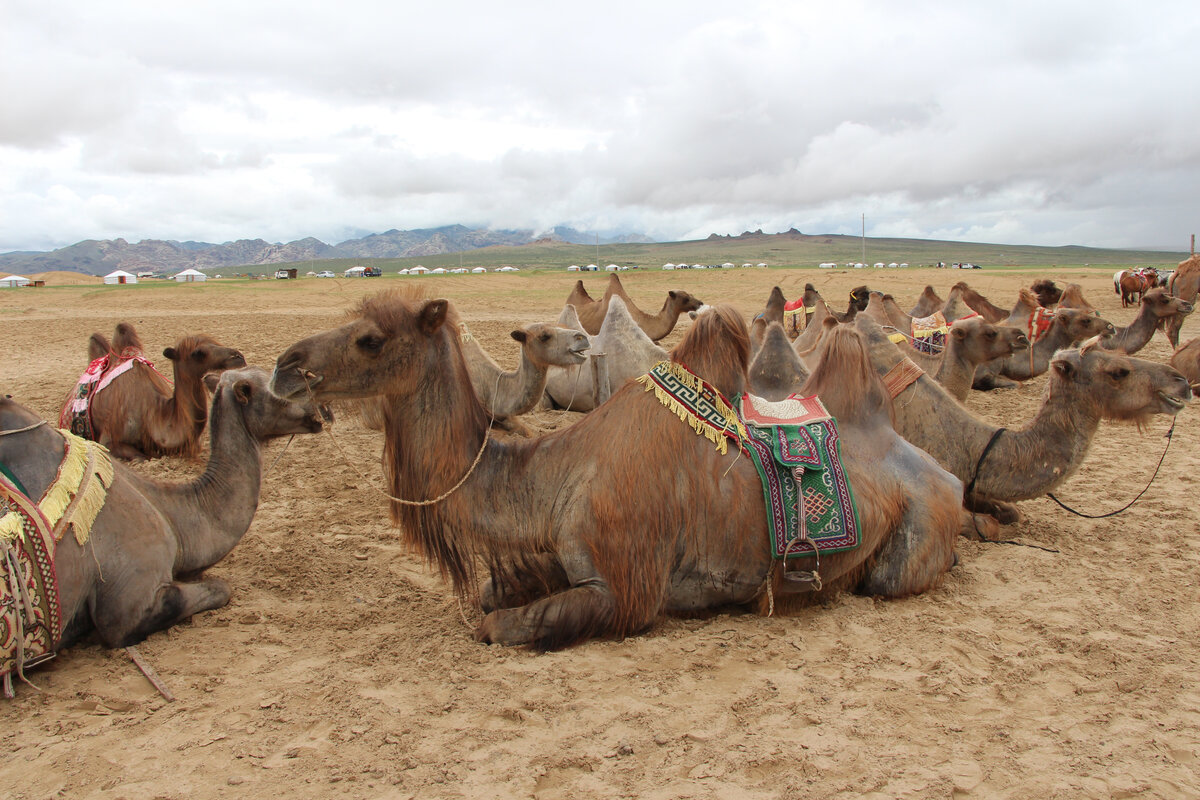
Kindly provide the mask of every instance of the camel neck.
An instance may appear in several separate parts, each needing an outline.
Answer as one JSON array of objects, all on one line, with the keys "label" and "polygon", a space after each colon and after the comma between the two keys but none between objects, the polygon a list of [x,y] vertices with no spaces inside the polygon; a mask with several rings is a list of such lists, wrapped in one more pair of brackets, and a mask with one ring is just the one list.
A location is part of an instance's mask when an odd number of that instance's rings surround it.
[{"label": "camel neck", "polygon": [[214,400],[211,424],[211,454],[203,474],[195,480],[178,487],[164,487],[166,502],[160,507],[171,522],[179,543],[176,572],[188,572],[204,569],[220,561],[236,546],[250,525],[259,503],[261,475],[261,455],[259,445],[246,428],[241,414],[227,391],[222,390]]},{"label": "camel neck", "polygon": [[1149,307],[1143,303],[1140,307],[1137,315],[1130,325],[1121,329],[1104,344],[1106,349],[1120,349],[1127,353],[1133,353],[1143,348],[1152,338],[1157,327],[1158,319],[1151,311]]}]

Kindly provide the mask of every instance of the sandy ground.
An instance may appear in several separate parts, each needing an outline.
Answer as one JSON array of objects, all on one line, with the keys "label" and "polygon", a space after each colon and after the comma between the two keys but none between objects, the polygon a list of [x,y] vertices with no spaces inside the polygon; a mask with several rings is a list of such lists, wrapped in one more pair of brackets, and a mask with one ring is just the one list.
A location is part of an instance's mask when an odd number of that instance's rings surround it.
[{"label": "sandy ground", "polygon": [[[646,635],[624,641],[596,641],[551,655],[477,644],[470,638],[476,611],[460,608],[446,585],[403,547],[378,494],[381,436],[342,414],[333,433],[357,466],[347,464],[327,435],[297,438],[266,478],[259,513],[241,545],[213,571],[235,587],[230,606],[149,638],[139,649],[179,700],[167,704],[121,653],[79,645],[35,672],[14,701],[0,702],[0,798],[356,797],[647,798],[915,797],[1200,797],[1200,617],[1197,613],[1197,409],[1186,409],[1159,478],[1140,503],[1122,516],[1094,521],[1071,516],[1042,499],[1021,504],[1028,519],[1006,531],[1013,539],[1045,548],[961,541],[960,562],[939,588],[913,600],[889,601],[846,595],[792,617],[769,618],[734,612],[698,619],[664,619]],[[269,367],[289,342],[334,325],[361,294],[400,281],[314,280],[126,288],[86,285],[0,291],[0,390],[50,418],[85,364],[87,334],[132,320],[163,370],[162,348],[186,332],[205,332],[242,349],[250,363]],[[961,276],[1003,306],[1033,277],[1022,273],[740,271],[627,275],[626,286],[643,308],[657,308],[667,287],[755,312],[775,282],[792,298],[811,280],[839,307],[850,287],[865,282],[895,294],[907,308],[927,281],[943,294]],[[506,333],[522,322],[554,319],[576,275],[421,278],[458,304],[477,336],[504,365],[515,365],[517,349]],[[1145,430],[1104,423],[1082,470],[1059,495],[1092,514],[1120,506],[1142,488],[1161,453],[1168,421],[1160,417]],[[979,415],[1009,425],[1029,418],[1039,404],[1044,377],[1017,390],[969,398]],[[1133,319],[1112,294],[1110,269],[1052,275],[1083,283],[1088,298],[1116,325]],[[137,468],[163,479],[186,480],[200,465],[167,458]],[[542,431],[572,423],[572,413],[540,412],[529,423]],[[1170,353],[1161,335],[1142,354],[1162,362]],[[603,275],[586,277],[594,295],[603,292]],[[285,449],[277,442],[265,453],[268,465]],[[1195,319],[1184,326],[1184,340],[1200,332]]]}]

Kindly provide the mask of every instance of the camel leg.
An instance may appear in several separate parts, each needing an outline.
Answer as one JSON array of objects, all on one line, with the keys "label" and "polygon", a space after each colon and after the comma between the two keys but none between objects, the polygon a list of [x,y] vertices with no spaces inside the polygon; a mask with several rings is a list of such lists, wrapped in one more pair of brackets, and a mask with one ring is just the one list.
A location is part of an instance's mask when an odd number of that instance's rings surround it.
[{"label": "camel leg", "polygon": [[113,603],[97,602],[96,629],[104,645],[111,648],[135,645],[153,633],[168,628],[197,613],[222,607],[228,603],[231,593],[228,583],[218,578],[207,578],[189,583],[174,582],[159,586],[148,606],[128,601],[119,594]]},{"label": "camel leg", "polygon": [[139,450],[131,445],[121,442],[115,442],[108,444],[102,442],[112,455],[124,460],[138,462],[142,462],[148,460],[147,456]]},{"label": "camel leg", "polygon": [[606,583],[601,578],[593,578],[562,591],[519,608],[496,610],[486,616],[475,632],[475,638],[481,642],[509,645],[529,644],[539,649],[554,649],[607,632],[610,628],[615,611],[614,598]]},{"label": "camel leg", "polygon": [[932,587],[955,563],[954,545],[961,526],[961,507],[953,508],[953,519],[947,518],[947,509],[929,505],[921,497],[909,496],[906,510],[896,529],[876,555],[875,560],[857,588],[859,593],[889,597],[900,597],[921,593]]},{"label": "camel leg", "polygon": [[994,517],[1001,524],[1007,525],[1019,523],[1022,517],[1021,513],[1017,507],[1012,503],[975,496],[974,498],[964,497],[963,505],[969,511],[980,514]]},{"label": "camel leg", "polygon": [[552,553],[540,553],[523,556],[519,563],[494,567],[491,576],[480,589],[480,604],[483,611],[489,613],[498,609],[515,608],[570,588],[569,579],[557,555]]}]

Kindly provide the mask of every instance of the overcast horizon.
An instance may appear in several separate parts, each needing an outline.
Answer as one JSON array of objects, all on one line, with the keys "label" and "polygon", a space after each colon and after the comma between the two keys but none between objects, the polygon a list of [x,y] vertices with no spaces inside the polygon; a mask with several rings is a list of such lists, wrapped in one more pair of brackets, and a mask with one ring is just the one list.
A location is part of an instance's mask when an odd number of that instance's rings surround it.
[{"label": "overcast horizon", "polygon": [[1186,251],[1197,226],[1193,187],[1200,176],[1194,49],[1200,32],[1200,10],[1184,3],[1007,3],[1003,5],[768,2],[611,3],[600,9],[548,3],[410,5],[353,0],[315,9],[274,2],[182,6],[69,2],[6,7],[0,50],[6,108],[0,118],[0,252],[55,249],[87,239],[286,242],[311,236],[332,244],[369,233],[460,224],[474,228],[637,232],[668,242],[753,230],[858,235],[866,214],[866,236]]}]

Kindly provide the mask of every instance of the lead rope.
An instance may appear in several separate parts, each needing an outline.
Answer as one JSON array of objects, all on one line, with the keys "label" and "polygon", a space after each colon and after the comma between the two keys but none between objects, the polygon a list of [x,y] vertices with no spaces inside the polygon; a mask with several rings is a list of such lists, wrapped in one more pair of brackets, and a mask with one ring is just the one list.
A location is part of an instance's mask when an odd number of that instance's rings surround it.
[{"label": "lead rope", "polygon": [[1082,518],[1097,519],[1112,517],[1129,509],[1141,498],[1150,487],[1156,478],[1168,452],[1172,439],[1177,417],[1173,417],[1170,427],[1164,436],[1167,442],[1163,452],[1154,471],[1146,485],[1129,503],[1117,510],[1103,514],[1092,515],[1080,512],[1068,506],[1061,501],[1052,493],[1047,493],[1047,497],[1065,510]]}]

